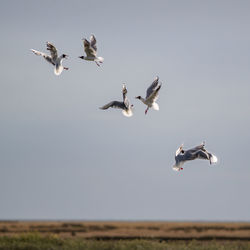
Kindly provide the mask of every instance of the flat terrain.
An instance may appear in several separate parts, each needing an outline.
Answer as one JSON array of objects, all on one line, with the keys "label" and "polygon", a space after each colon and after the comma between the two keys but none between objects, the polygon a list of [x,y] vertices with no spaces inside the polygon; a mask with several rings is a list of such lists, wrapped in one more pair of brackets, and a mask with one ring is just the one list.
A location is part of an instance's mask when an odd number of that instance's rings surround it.
[{"label": "flat terrain", "polygon": [[176,222],[83,222],[70,221],[54,222],[53,221],[41,222],[1,221],[0,224],[0,249],[124,249],[214,249],[250,249],[250,223],[208,223]]}]

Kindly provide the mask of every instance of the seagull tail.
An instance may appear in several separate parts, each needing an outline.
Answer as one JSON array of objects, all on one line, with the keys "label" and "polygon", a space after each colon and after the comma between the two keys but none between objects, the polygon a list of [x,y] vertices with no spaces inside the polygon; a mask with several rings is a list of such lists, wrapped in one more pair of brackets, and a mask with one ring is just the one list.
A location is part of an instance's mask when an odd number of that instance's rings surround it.
[{"label": "seagull tail", "polygon": [[64,69],[63,66],[58,66],[60,67],[55,66],[54,70],[54,74],[58,76],[62,73],[63,69]]},{"label": "seagull tail", "polygon": [[152,105],[152,107],[153,109],[158,111],[159,110],[159,106],[155,101]]},{"label": "seagull tail", "polygon": [[218,162],[218,159],[215,155],[211,154],[210,160],[210,164],[214,164]]},{"label": "seagull tail", "polygon": [[131,117],[133,114],[134,113],[130,110],[126,110],[128,111],[125,110],[122,110],[123,115],[127,117]]},{"label": "seagull tail", "polygon": [[98,61],[99,63],[103,63],[104,62],[104,58],[102,57],[98,57]]}]

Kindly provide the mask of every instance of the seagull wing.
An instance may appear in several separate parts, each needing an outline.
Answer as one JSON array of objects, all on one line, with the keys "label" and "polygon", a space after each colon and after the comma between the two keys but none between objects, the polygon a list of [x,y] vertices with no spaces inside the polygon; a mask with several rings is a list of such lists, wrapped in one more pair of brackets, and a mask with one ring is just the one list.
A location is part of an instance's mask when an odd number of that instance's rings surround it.
[{"label": "seagull wing", "polygon": [[86,39],[85,38],[83,42],[84,46],[84,50],[88,58],[89,57],[95,57],[96,55],[96,50],[92,47],[90,42]]},{"label": "seagull wing", "polygon": [[30,50],[35,54],[39,56],[43,56],[45,59],[46,60],[50,63],[54,65],[56,64],[52,61],[52,60],[51,56],[39,51],[32,49]]},{"label": "seagull wing", "polygon": [[147,90],[146,97],[146,99],[151,99],[153,103],[156,99],[157,99],[159,90],[160,90],[161,86],[159,83],[159,77],[157,76],[155,80],[153,82],[149,87]]},{"label": "seagull wing", "polygon": [[201,159],[209,160],[210,158],[210,156],[208,152],[207,151],[199,150],[197,153],[198,158]]},{"label": "seagull wing", "polygon": [[90,40],[90,44],[92,48],[96,51],[97,51],[96,40],[95,36],[93,35],[91,35]]},{"label": "seagull wing", "polygon": [[100,109],[105,110],[111,107],[112,108],[124,109],[125,107],[124,103],[122,102],[117,101],[113,101],[101,107],[100,108]]},{"label": "seagull wing", "polygon": [[127,97],[127,90],[125,84],[123,84],[123,88],[122,92],[123,96],[123,102],[126,108],[129,108],[129,101]]},{"label": "seagull wing", "polygon": [[54,62],[56,61],[58,57],[57,50],[55,46],[49,42],[47,42],[47,50],[49,50],[51,54],[51,57]]},{"label": "seagull wing", "polygon": [[204,142],[199,145],[191,149],[189,149],[190,152],[194,152],[198,150],[201,150],[206,151],[204,147],[205,147],[205,143]]}]

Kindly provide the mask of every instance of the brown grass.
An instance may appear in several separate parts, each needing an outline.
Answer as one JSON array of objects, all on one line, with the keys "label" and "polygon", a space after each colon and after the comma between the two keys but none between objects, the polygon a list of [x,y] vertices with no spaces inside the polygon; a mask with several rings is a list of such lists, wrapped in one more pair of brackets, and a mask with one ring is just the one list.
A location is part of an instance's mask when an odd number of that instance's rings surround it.
[{"label": "brown grass", "polygon": [[61,237],[65,238],[78,236],[79,237],[90,239],[133,239],[137,238],[144,239],[179,240],[187,240],[191,239],[204,240],[218,239],[225,240],[246,240],[250,241],[250,223],[217,223],[169,222],[83,222],[75,222],[71,221],[55,222],[50,221],[46,222],[36,222],[2,221],[0,224],[0,236],[14,236],[26,233],[37,232],[45,236],[51,234],[55,234]]}]

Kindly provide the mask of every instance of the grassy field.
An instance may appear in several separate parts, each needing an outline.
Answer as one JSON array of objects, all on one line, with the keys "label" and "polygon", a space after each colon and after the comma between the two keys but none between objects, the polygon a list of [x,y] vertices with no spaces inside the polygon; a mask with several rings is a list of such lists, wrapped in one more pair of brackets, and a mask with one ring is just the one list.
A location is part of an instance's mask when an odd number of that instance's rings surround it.
[{"label": "grassy field", "polygon": [[189,222],[185,223],[175,222],[68,222],[21,222],[15,221],[6,222],[2,221],[0,224],[0,249],[73,249],[115,249],[120,250],[133,249],[151,249],[155,250],[166,249],[222,249],[226,250],[237,249],[250,249],[250,223],[193,223]]}]

